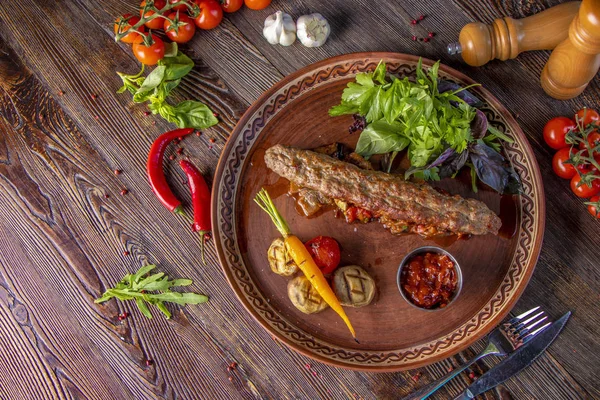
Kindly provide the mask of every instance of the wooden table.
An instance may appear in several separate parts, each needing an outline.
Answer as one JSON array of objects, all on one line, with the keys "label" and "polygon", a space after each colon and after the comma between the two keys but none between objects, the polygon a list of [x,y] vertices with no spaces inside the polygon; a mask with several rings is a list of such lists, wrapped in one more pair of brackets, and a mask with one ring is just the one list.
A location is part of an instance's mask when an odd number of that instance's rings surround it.
[{"label": "wooden table", "polygon": [[[111,22],[123,12],[137,13],[135,0],[73,1],[1,0],[0,13],[0,398],[155,398],[397,398],[438,377],[481,350],[482,342],[455,357],[422,369],[398,373],[370,374],[338,369],[314,362],[277,342],[246,313],[223,276],[212,245],[208,246],[208,266],[200,264],[199,237],[158,203],[147,183],[144,169],[148,148],[157,135],[174,127],[155,116],[146,116],[144,106],[132,104],[130,95],[114,93],[121,83],[115,71],[136,72],[139,66],[127,45],[114,43]],[[224,143],[241,114],[261,93],[291,71],[327,57],[357,51],[394,51],[439,59],[485,85],[513,113],[530,140],[545,179],[547,214],[545,241],[536,272],[515,309],[516,313],[539,304],[555,318],[570,309],[575,313],[561,337],[533,366],[483,397],[487,398],[562,399],[600,397],[598,328],[600,324],[598,258],[600,223],[593,220],[580,200],[570,193],[568,183],[552,175],[551,152],[540,137],[543,124],[554,116],[569,115],[584,105],[599,107],[600,82],[597,76],[580,98],[561,102],[546,97],[537,81],[549,52],[532,52],[506,62],[496,62],[474,69],[445,54],[446,43],[454,41],[463,25],[476,19],[488,23],[500,16],[526,17],[558,2],[551,0],[541,4],[531,1],[340,1],[278,1],[262,12],[245,9],[227,17],[217,29],[199,32],[184,51],[196,61],[196,66],[177,91],[178,99],[193,98],[206,102],[221,116],[219,125],[186,142],[185,150],[211,177]],[[145,319],[129,301],[94,304],[94,299],[126,274],[146,263],[155,263],[171,276],[194,278],[193,289],[210,294],[210,303],[174,309],[174,319]],[[261,37],[264,18],[279,8],[295,16],[319,11],[331,22],[333,34],[325,46],[317,48],[271,46]],[[462,374],[435,397],[449,399],[472,381],[471,371]],[[412,35],[423,36],[430,30],[436,35],[429,43],[411,40]],[[497,360],[487,360],[471,370],[478,376]],[[427,17],[415,28],[409,20],[422,14]],[[125,311],[132,315],[122,323],[116,316]],[[181,184],[176,194],[190,201]],[[234,371],[226,371],[230,363],[238,363]],[[170,165],[169,173],[182,175]]]}]

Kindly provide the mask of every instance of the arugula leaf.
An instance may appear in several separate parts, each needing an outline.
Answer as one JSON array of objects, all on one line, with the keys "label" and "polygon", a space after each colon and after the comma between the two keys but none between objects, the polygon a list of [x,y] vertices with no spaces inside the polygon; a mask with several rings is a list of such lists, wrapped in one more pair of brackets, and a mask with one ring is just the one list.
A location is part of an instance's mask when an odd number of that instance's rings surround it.
[{"label": "arugula leaf", "polygon": [[113,288],[106,290],[102,296],[95,300],[95,303],[101,303],[109,300],[113,298],[124,301],[129,300],[135,300],[137,306],[145,317],[152,318],[152,315],[146,303],[154,305],[169,319],[171,314],[166,307],[163,302],[171,302],[182,305],[203,303],[209,300],[207,296],[189,292],[174,292],[170,291],[170,287],[187,286],[193,283],[188,279],[177,279],[171,280],[162,272],[146,276],[157,266],[153,265],[148,265],[140,268],[135,274],[128,274]]},{"label": "arugula leaf", "polygon": [[382,59],[378,64],[376,68],[373,73],[373,79],[377,81],[382,85],[384,85],[387,83],[385,77],[386,79],[386,64],[385,64]]},{"label": "arugula leaf", "polygon": [[329,111],[329,115],[333,117],[336,116],[344,115],[349,114],[354,114],[358,112],[358,106],[348,102],[342,101],[343,102],[339,105],[332,107]]}]

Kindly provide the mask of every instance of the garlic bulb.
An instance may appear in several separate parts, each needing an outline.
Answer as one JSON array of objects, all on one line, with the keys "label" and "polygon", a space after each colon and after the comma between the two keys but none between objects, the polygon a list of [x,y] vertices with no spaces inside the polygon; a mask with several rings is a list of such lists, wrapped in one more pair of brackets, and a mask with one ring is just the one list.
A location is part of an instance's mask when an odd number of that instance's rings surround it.
[{"label": "garlic bulb", "polygon": [[305,15],[298,18],[297,23],[297,34],[298,38],[304,46],[311,47],[318,47],[324,44],[330,33],[330,26],[324,17],[318,13]]},{"label": "garlic bulb", "polygon": [[296,39],[296,26],[292,18],[289,14],[278,11],[276,13],[266,18],[263,30],[263,35],[270,44],[280,44],[284,46],[290,46]]}]

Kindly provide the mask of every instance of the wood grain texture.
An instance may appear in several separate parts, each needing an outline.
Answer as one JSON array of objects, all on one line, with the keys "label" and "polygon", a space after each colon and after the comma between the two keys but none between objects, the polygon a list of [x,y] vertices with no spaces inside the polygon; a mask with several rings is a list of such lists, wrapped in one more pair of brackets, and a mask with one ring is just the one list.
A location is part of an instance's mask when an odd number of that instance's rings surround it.
[{"label": "wood grain texture", "polygon": [[[118,14],[135,11],[136,2],[127,0],[88,1],[7,0],[0,2],[0,35],[6,45],[0,46],[0,384],[0,398],[334,398],[396,398],[437,377],[481,348],[481,343],[455,357],[417,371],[389,374],[364,374],[332,368],[311,361],[273,340],[244,311],[223,277],[211,246],[208,253],[209,266],[201,266],[197,236],[188,230],[188,221],[172,217],[152,196],[143,173],[147,151],[154,137],[172,126],[152,116],[144,116],[145,107],[131,103],[129,95],[115,95],[120,82],[114,71],[136,72],[139,67],[127,46],[113,43],[111,23]],[[298,68],[329,56],[360,50],[400,51],[439,59],[487,86],[517,117],[532,144],[547,184],[548,218],[545,243],[537,269],[516,311],[540,304],[555,318],[568,309],[574,310],[572,321],[553,347],[533,367],[481,398],[551,399],[599,397],[597,340],[599,283],[594,249],[600,230],[564,182],[551,175],[551,152],[543,145],[540,132],[545,120],[600,101],[600,85],[596,77],[581,97],[564,103],[547,99],[537,83],[547,52],[526,53],[506,63],[494,62],[475,70],[444,54],[445,43],[455,40],[461,27],[472,20],[488,22],[503,15],[525,16],[556,3],[524,1],[389,2],[277,1],[268,9],[255,12],[246,9],[227,17],[222,27],[201,33],[184,49],[198,64],[177,90],[178,99],[195,98],[205,101],[220,114],[221,124],[183,142],[184,153],[207,174],[212,174],[225,139],[247,106],[276,81]],[[173,276],[194,278],[194,289],[211,295],[206,305],[172,308],[175,317],[169,322],[158,316],[148,322],[128,303],[93,304],[93,299],[127,273],[149,261]],[[297,16],[307,12],[320,12],[330,20],[334,33],[324,48],[308,49],[297,43],[289,48],[268,45],[261,36],[264,18],[278,8]],[[181,172],[174,162],[167,165],[176,194],[190,203]],[[471,380],[465,372],[434,398],[444,399],[457,394]],[[429,43],[410,41],[411,34],[435,30],[436,39]],[[421,25],[412,28],[407,19],[418,14],[428,15]],[[228,381],[227,366],[234,361],[240,365]],[[133,313],[123,324],[117,320],[118,312]],[[490,359],[475,369],[478,374],[493,364]],[[118,195],[123,186],[130,190],[127,196]],[[118,177],[112,173],[115,168],[124,170]]]}]

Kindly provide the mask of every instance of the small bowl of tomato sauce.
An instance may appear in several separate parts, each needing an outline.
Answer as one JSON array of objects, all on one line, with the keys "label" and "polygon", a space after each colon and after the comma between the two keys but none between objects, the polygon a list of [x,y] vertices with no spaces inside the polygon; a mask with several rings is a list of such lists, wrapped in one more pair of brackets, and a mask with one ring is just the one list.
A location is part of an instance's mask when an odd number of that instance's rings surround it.
[{"label": "small bowl of tomato sauce", "polygon": [[433,246],[426,246],[415,249],[405,256],[400,265],[397,277],[397,281],[400,292],[404,299],[412,305],[418,308],[428,310],[439,310],[445,308],[459,295],[462,285],[462,274],[458,262],[450,253],[443,249]]}]

